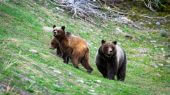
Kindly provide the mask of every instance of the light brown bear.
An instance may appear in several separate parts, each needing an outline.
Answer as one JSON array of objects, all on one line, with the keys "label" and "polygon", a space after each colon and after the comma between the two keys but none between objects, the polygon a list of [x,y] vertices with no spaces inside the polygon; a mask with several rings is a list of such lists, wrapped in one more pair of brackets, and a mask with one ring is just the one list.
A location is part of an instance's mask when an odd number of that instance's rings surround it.
[{"label": "light brown bear", "polygon": [[89,62],[89,50],[88,45],[85,40],[84,40],[81,38],[77,36],[72,35],[68,36],[67,35],[65,31],[65,26],[63,26],[59,29],[56,28],[54,24],[53,29],[53,34],[54,36],[58,41],[60,45],[61,50],[62,50],[64,55],[63,56],[64,60],[67,60],[68,58],[68,56],[71,60],[74,66],[74,67],[79,68],[78,65],[80,62],[84,68],[87,69],[87,72],[90,73],[94,70],[93,69],[90,65]]}]

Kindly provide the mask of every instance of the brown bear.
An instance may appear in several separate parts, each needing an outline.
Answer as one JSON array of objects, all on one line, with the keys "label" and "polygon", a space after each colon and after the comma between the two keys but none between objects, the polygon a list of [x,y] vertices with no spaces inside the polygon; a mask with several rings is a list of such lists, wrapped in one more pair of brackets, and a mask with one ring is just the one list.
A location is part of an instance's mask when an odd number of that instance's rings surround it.
[{"label": "brown bear", "polygon": [[98,52],[96,58],[96,65],[98,69],[103,76],[103,77],[113,80],[115,79],[115,76],[117,76],[117,80],[123,81],[125,80],[126,70],[126,65],[127,63],[125,51],[118,45],[117,46],[117,41],[109,42],[104,41],[106,40],[102,40],[101,43],[101,45],[99,49],[98,48]]},{"label": "brown bear", "polygon": [[79,68],[78,65],[80,62],[84,68],[87,69],[87,72],[91,73],[93,70],[89,63],[89,49],[87,44],[86,41],[79,37],[73,35],[67,36],[65,30],[65,26],[63,26],[59,29],[56,28],[54,24],[53,29],[53,34],[54,36],[58,41],[60,45],[61,51],[62,49],[64,56],[63,54],[63,58],[69,59],[68,58],[69,56],[71,60],[74,66],[74,67]]},{"label": "brown bear", "polygon": [[[62,48],[61,48],[59,43],[57,39],[56,38],[55,36],[51,41],[51,45],[50,49],[56,49],[56,53],[58,56],[63,58],[64,59],[64,63],[67,63],[68,65],[69,57],[66,56],[66,54],[64,54]],[[70,32],[66,32],[66,36],[68,37],[72,34]],[[55,26],[54,24],[53,28],[57,27]]]},{"label": "brown bear", "polygon": [[54,49],[52,50],[56,49],[56,54],[61,57],[62,57],[63,54],[60,48],[59,43],[55,37],[51,40],[51,45],[50,49]]},{"label": "brown bear", "polygon": [[58,56],[63,58],[64,63],[68,64],[69,60],[69,56],[63,52],[62,48],[61,48],[60,44],[56,38],[54,37],[51,41],[51,45],[50,49],[54,49],[52,50],[56,49],[56,55],[58,55]]}]

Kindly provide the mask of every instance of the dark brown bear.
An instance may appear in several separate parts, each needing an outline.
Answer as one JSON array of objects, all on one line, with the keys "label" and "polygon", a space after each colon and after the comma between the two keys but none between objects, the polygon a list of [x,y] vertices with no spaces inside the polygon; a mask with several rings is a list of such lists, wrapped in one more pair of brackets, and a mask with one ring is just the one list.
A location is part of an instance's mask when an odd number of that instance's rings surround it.
[{"label": "dark brown bear", "polygon": [[103,40],[101,41],[101,45],[99,49],[98,48],[98,52],[96,58],[96,65],[98,69],[105,78],[112,79],[114,80],[115,78],[115,76],[117,76],[117,80],[123,81],[125,80],[126,70],[126,63],[127,63],[126,59],[126,55],[123,49],[118,46],[116,41],[112,42],[107,42]]},{"label": "dark brown bear", "polygon": [[69,36],[69,38],[66,34],[65,30],[65,26],[63,26],[59,29],[58,29],[55,27],[53,27],[53,30],[54,36],[58,41],[63,52],[64,56],[64,58],[66,58],[70,57],[71,60],[74,66],[74,67],[79,68],[78,65],[80,63],[82,64],[85,69],[87,69],[87,72],[91,73],[93,70],[89,63],[89,49],[87,44],[86,41],[79,37],[72,35]]}]

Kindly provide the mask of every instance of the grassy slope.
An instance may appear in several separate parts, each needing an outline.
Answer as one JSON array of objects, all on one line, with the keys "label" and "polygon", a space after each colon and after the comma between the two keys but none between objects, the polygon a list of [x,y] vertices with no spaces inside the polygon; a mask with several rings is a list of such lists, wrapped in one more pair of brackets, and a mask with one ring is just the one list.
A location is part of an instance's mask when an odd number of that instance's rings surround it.
[{"label": "grassy slope", "polygon": [[[105,22],[105,28],[96,27],[86,22],[79,20],[71,19],[71,17],[63,12],[59,12],[53,13],[51,9],[47,9],[41,6],[35,2],[31,0],[9,0],[9,2],[4,3],[0,2],[0,94],[35,94],[42,95],[55,94],[62,95],[60,94],[69,95],[121,95],[146,95],[150,94],[155,95],[168,95],[168,91],[170,91],[170,70],[162,68],[154,68],[150,65],[154,63],[162,62],[163,61],[154,60],[155,57],[161,57],[162,53],[161,48],[166,48],[162,46],[159,46],[161,41],[166,39],[160,37],[157,31],[148,32],[145,30],[138,30],[132,27],[127,26],[109,22]],[[43,26],[51,26],[55,24],[59,26],[65,25],[67,30],[71,32],[76,35],[78,35],[85,39],[89,42],[90,52],[91,53],[90,62],[94,68],[94,72],[92,74],[88,74],[82,66],[80,70],[75,69],[71,64],[67,65],[62,62],[61,58],[55,56],[49,48],[49,44],[52,37],[52,33],[46,32],[43,31]],[[104,79],[101,75],[97,70],[95,64],[95,55],[97,50],[100,45],[101,39],[113,40],[118,40],[127,53],[128,59],[127,76],[125,82],[119,82],[111,80]],[[135,41],[126,39],[122,36],[116,35],[114,33],[116,27],[120,27],[123,31],[128,33],[134,36],[136,40]],[[35,55],[28,50],[34,49],[38,51]],[[139,51],[144,48],[148,51],[143,54]],[[155,39],[158,43],[154,44],[149,41]],[[158,45],[158,48],[154,48],[154,45]],[[97,82],[97,80],[101,80],[101,82]]]}]

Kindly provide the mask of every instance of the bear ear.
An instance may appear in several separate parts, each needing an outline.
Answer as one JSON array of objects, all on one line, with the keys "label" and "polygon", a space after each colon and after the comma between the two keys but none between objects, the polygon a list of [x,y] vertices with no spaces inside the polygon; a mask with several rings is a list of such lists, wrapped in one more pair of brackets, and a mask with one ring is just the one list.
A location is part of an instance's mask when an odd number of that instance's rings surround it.
[{"label": "bear ear", "polygon": [[103,44],[107,41],[103,40],[102,39],[101,44]]},{"label": "bear ear", "polygon": [[53,25],[53,30],[56,26],[57,25]]},{"label": "bear ear", "polygon": [[113,41],[112,43],[116,45],[117,43],[117,41]]},{"label": "bear ear", "polygon": [[65,26],[62,26],[61,28],[64,32],[65,30]]}]

